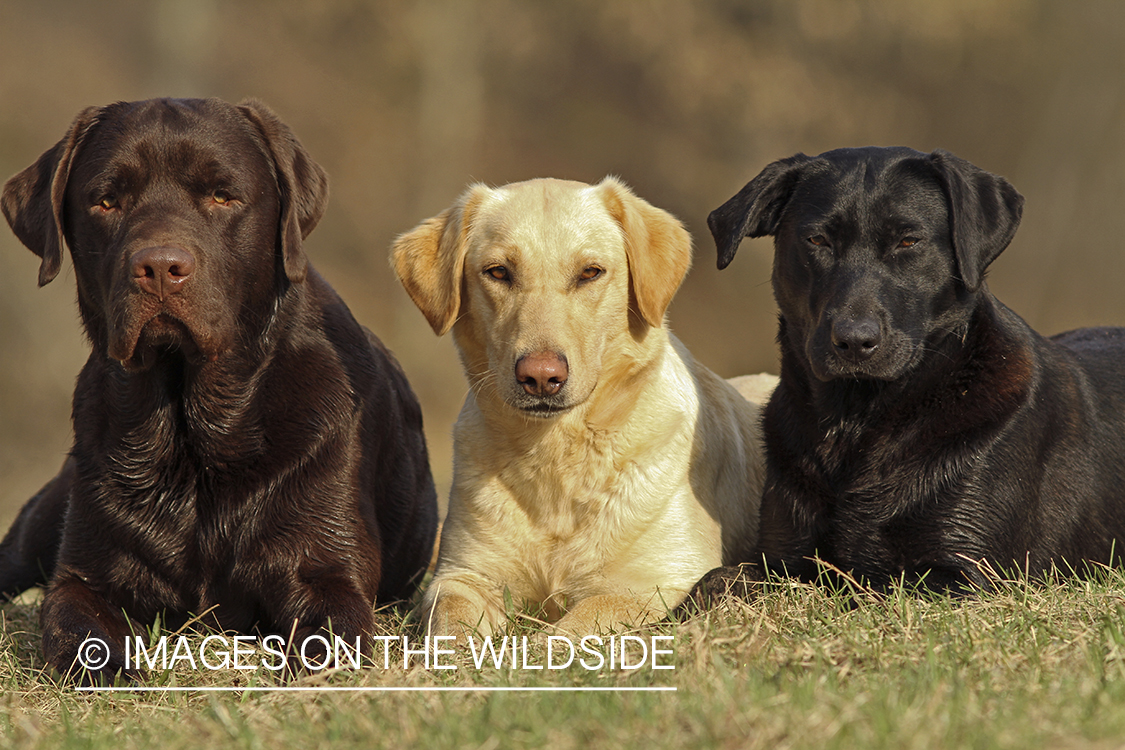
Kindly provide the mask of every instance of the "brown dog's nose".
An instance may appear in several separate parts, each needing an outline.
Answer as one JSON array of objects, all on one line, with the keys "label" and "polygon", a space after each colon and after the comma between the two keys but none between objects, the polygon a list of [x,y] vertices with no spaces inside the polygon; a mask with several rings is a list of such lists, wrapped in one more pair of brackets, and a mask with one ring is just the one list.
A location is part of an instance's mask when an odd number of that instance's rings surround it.
[{"label": "brown dog's nose", "polygon": [[144,249],[134,254],[130,260],[132,272],[136,282],[144,291],[158,297],[162,302],[167,296],[180,292],[183,282],[195,271],[195,259],[187,250],[173,246],[158,246]]},{"label": "brown dog's nose", "polygon": [[558,353],[542,351],[526,355],[517,360],[515,368],[516,379],[530,396],[551,396],[557,394],[568,379],[568,364],[565,356]]}]

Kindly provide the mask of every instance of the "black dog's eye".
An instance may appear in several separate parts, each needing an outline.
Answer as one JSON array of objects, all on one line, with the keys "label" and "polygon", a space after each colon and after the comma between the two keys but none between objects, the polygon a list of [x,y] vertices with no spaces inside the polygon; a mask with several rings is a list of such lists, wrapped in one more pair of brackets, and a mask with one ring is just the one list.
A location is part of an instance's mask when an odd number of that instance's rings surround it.
[{"label": "black dog's eye", "polygon": [[827,238],[820,234],[818,234],[813,236],[809,237],[807,241],[813,245],[819,247],[828,247],[830,246]]},{"label": "black dog's eye", "polygon": [[510,274],[507,268],[500,265],[496,265],[484,269],[484,273],[494,279],[499,281],[510,282]]},{"label": "black dog's eye", "polygon": [[582,272],[579,276],[579,282],[591,281],[601,276],[604,272],[604,270],[596,266],[590,266],[582,271]]},{"label": "black dog's eye", "polygon": [[919,238],[909,236],[900,240],[898,244],[898,248],[908,248],[913,246],[919,242]]}]

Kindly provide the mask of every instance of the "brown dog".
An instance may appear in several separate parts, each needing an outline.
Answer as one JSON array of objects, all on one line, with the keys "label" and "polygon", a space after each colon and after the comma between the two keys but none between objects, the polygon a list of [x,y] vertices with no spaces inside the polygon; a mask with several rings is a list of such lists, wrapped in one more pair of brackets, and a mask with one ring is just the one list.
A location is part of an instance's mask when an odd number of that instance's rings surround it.
[{"label": "brown dog", "polygon": [[304,635],[330,630],[351,638],[371,630],[373,602],[409,597],[430,557],[436,524],[436,503],[417,402],[398,364],[306,262],[301,243],[325,211],[327,177],[275,115],[257,102],[234,106],[216,100],[153,100],[84,110],[61,141],[3,188],[2,208],[16,235],[42,259],[38,283],[49,283],[60,270],[64,238],[74,261],[81,318],[94,350],[78,379],[73,403],[75,446],[60,475],[30,501],[0,547],[0,591],[10,595],[51,575],[41,614],[46,659],[61,671],[73,670],[84,640],[98,638],[110,648],[107,662],[91,676],[104,679],[122,670],[124,637],[164,612],[168,623],[206,612],[210,623],[222,629]]}]

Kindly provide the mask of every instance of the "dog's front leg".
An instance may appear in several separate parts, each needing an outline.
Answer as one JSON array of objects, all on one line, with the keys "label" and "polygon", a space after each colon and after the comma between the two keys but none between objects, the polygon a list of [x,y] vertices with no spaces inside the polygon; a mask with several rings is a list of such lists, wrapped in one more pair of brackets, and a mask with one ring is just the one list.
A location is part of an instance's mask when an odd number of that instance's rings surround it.
[{"label": "dog's front leg", "polygon": [[130,623],[120,608],[112,604],[87,584],[80,575],[68,570],[59,570],[44,598],[40,614],[44,653],[47,662],[61,673],[86,685],[110,685],[118,674],[133,679],[138,676],[137,670],[129,669],[126,656],[126,640],[131,631]]},{"label": "dog's front leg", "polygon": [[289,667],[294,672],[304,669],[315,671],[327,668],[342,668],[359,661],[358,656],[371,654],[372,643],[369,639],[374,630],[373,603],[364,596],[347,576],[330,573],[309,580],[300,592],[296,592],[294,599],[298,602],[295,613],[280,620],[289,623],[289,632],[284,634],[289,645]]}]

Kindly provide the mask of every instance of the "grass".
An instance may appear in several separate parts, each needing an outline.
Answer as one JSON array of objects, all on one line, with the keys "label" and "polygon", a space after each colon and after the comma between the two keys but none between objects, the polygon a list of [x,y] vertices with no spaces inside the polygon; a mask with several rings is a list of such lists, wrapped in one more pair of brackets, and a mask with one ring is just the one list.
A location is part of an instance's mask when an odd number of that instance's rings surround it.
[{"label": "grass", "polygon": [[[468,653],[443,658],[458,670],[426,670],[419,662],[404,670],[401,663],[327,675],[307,674],[288,684],[369,687],[674,686],[677,692],[545,692],[80,693],[43,672],[35,602],[10,603],[0,610],[0,743],[19,748],[303,748],[394,747],[461,748],[548,747],[560,750],[606,747],[781,748],[1111,748],[1125,745],[1125,573],[1104,570],[1088,580],[1062,579],[1034,585],[1019,581],[999,582],[995,590],[973,598],[920,597],[898,587],[881,596],[773,580],[753,602],[731,601],[684,622],[655,625],[637,635],[674,635],[674,670],[589,671],[576,666],[565,670],[475,669]],[[270,674],[182,669],[148,674],[147,685],[232,686],[286,684]],[[384,613],[379,619],[386,635],[402,634],[401,618]],[[535,637],[534,628],[515,622],[511,633]],[[531,664],[543,656],[533,649]]]}]

